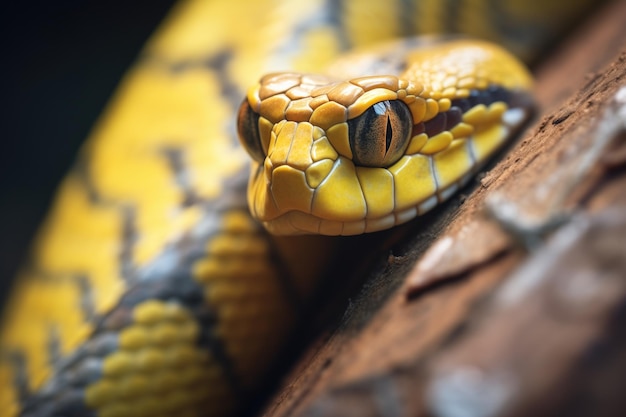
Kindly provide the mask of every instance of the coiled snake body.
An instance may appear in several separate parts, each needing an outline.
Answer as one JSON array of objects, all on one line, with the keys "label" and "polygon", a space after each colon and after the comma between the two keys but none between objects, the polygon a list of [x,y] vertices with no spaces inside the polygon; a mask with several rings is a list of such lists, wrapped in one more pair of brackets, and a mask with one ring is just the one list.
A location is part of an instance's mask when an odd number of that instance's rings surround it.
[{"label": "coiled snake body", "polygon": [[[488,0],[367,2],[351,1],[274,2],[189,0],[180,4],[147,46],[84,147],[76,165],[62,183],[55,202],[5,309],[0,340],[0,416],[196,416],[232,414],[260,383],[296,320],[297,306],[310,294],[328,253],[307,240],[271,238],[266,229],[275,234],[357,234],[392,227],[430,209],[459,189],[526,116],[531,79],[522,65],[506,51],[486,42],[409,39],[343,58],[325,76],[313,75],[346,49],[417,32],[464,32],[499,40],[526,58],[581,10],[586,1],[564,3]],[[253,159],[251,168],[237,140],[237,132]],[[254,221],[247,208],[245,187],[251,170],[248,197]]]}]

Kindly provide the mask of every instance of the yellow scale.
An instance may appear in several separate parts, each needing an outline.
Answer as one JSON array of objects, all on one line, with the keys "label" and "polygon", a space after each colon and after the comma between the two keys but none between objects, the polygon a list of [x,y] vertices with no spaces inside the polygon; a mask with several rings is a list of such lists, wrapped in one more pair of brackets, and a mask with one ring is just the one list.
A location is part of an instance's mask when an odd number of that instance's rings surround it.
[{"label": "yellow scale", "polygon": [[[322,0],[305,2],[234,0],[230,1],[182,0],[146,46],[82,149],[78,166],[62,181],[54,204],[34,244],[31,262],[22,269],[6,307],[0,332],[0,417],[65,415],[69,410],[86,417],[226,415],[244,406],[245,395],[260,384],[297,319],[297,306],[310,295],[328,254],[320,250],[310,251],[309,240],[271,239],[249,215],[242,192],[249,161],[235,138],[236,106],[262,74],[287,70],[305,73],[321,71],[347,47],[358,47],[415,32],[445,32],[450,26],[442,1],[344,1],[334,21]],[[303,190],[275,186],[268,195],[261,177],[253,177],[250,199],[255,212],[270,229],[289,234],[283,227],[334,234],[358,233],[393,225],[384,217],[392,215],[394,225],[435,206],[469,170],[489,156],[509,135],[499,122],[509,109],[503,102],[472,108],[457,127],[432,137],[420,133],[411,138],[406,155],[389,167],[365,168],[352,164],[345,123],[382,99],[405,100],[415,120],[427,120],[476,89],[495,83],[511,89],[529,89],[530,79],[524,69],[506,53],[485,44],[473,46],[494,55],[476,72],[462,68],[462,56],[429,49],[408,58],[414,63],[400,79],[414,79],[413,91],[404,80],[396,86],[362,84],[358,95],[343,91],[336,98],[319,83],[317,102],[307,102],[312,111],[306,122],[286,119],[306,116],[305,107],[284,111],[291,101],[281,98],[271,105],[251,89],[247,99],[268,122],[258,124],[280,168],[264,167],[259,172]],[[455,29],[504,42],[527,60],[536,52],[542,38],[553,36],[591,1],[547,1],[506,0],[498,3],[511,29],[532,26],[540,36],[535,44],[521,43],[492,23],[486,0],[458,0],[454,15]],[[284,148],[296,130],[307,151]],[[470,164],[463,140],[472,135],[475,157]],[[323,220],[312,222],[305,211],[289,211],[309,207]],[[414,178],[424,179],[418,188],[402,185]],[[353,55],[335,68],[342,68],[360,58]],[[294,198],[314,194],[311,205]],[[349,207],[346,221],[335,208]],[[283,211],[294,213],[292,220],[284,220]],[[343,86],[350,80],[360,75],[346,75]]]}]

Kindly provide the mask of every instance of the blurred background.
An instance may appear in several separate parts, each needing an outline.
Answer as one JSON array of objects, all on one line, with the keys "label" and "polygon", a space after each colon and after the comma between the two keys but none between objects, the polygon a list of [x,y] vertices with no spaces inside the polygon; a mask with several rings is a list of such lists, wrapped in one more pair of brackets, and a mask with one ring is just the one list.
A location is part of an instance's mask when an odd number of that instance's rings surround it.
[{"label": "blurred background", "polygon": [[0,19],[4,41],[1,78],[5,86],[3,90],[3,133],[0,169],[0,297],[3,298],[18,267],[25,258],[29,244],[49,205],[57,185],[70,166],[80,145],[84,140],[127,68],[131,65],[144,43],[173,5],[175,0],[98,1],[66,0],[51,1],[36,0],[25,2],[10,2],[4,5]]}]

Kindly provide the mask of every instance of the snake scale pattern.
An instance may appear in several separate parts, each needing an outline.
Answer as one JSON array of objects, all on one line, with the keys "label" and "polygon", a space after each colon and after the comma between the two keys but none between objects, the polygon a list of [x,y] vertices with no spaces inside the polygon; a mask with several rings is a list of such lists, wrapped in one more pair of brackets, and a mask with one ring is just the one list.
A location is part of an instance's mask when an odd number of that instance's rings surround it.
[{"label": "snake scale pattern", "polygon": [[[463,33],[500,43],[528,62],[592,2],[551,0],[394,0],[232,1],[186,0],[177,5],[132,66],[58,191],[56,200],[34,243],[30,262],[23,267],[4,311],[0,337],[0,417],[222,416],[235,414],[261,383],[276,358],[325,265],[329,248],[314,247],[307,237],[272,238],[270,234],[357,234],[392,227],[430,209],[456,191],[507,138],[528,112],[531,78],[521,64],[506,51],[483,41],[406,38],[417,33]],[[392,42],[350,56],[345,51],[384,41]],[[242,149],[237,132],[253,161]]]}]

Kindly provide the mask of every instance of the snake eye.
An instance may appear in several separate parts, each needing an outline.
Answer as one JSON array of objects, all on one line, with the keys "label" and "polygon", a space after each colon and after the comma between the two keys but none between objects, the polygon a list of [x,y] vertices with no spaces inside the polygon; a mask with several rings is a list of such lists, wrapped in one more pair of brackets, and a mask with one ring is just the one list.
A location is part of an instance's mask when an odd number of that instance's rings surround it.
[{"label": "snake eye", "polygon": [[413,124],[410,110],[403,102],[396,100],[379,102],[370,107],[360,116],[348,121],[350,147],[353,154],[353,160],[356,165],[374,167],[388,167],[400,159],[408,146]]},{"label": "snake eye", "polygon": [[237,122],[237,129],[240,141],[252,158],[258,162],[262,162],[265,158],[265,154],[262,147],[259,130],[259,115],[253,111],[246,98],[239,107]]}]

